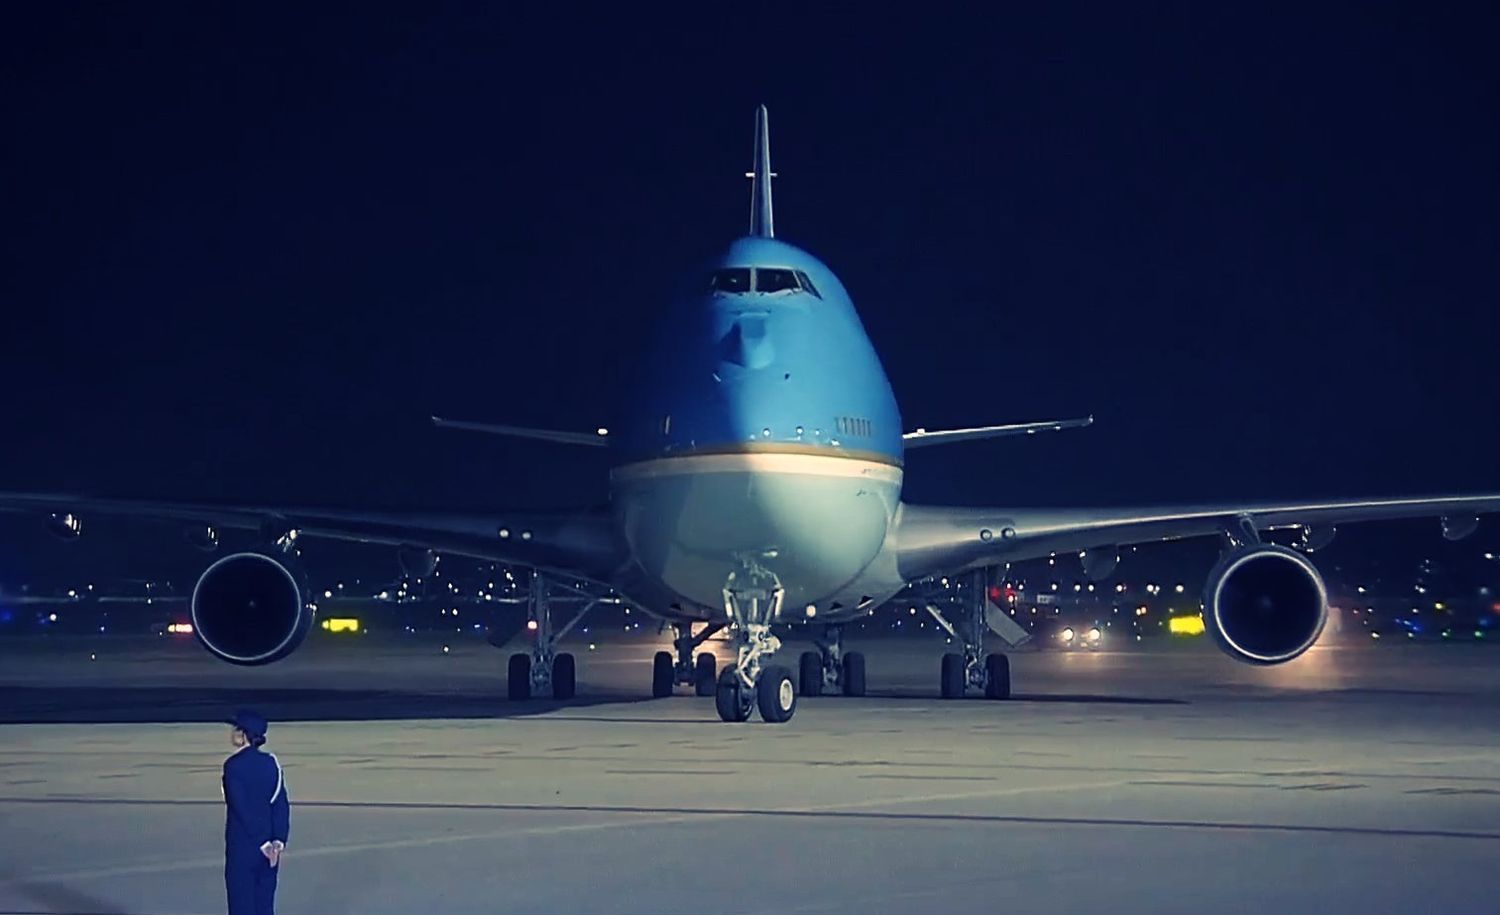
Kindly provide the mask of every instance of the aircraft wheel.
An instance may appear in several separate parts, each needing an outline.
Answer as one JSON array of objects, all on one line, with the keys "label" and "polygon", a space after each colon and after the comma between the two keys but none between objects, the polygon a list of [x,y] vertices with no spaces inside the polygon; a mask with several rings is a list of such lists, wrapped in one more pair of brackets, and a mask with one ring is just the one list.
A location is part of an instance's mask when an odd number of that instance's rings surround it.
[{"label": "aircraft wheel", "polygon": [[751,692],[745,689],[734,668],[727,668],[719,674],[715,690],[716,708],[721,720],[728,722],[743,722],[749,719],[754,704]]},{"label": "aircraft wheel", "polygon": [[528,700],[531,696],[531,658],[529,654],[516,653],[510,656],[508,668],[508,698],[513,701]]},{"label": "aircraft wheel", "polygon": [[675,671],[673,657],[669,652],[662,651],[655,654],[653,661],[652,694],[654,698],[670,697],[673,693],[675,682]]},{"label": "aircraft wheel", "polygon": [[1008,699],[1011,695],[1010,668],[1007,654],[989,654],[985,659],[986,680],[985,695],[987,699]]},{"label": "aircraft wheel", "polygon": [[791,673],[787,668],[778,665],[765,668],[762,672],[756,688],[758,706],[763,720],[768,723],[783,723],[790,720],[795,712],[797,701],[796,689]]},{"label": "aircraft wheel", "polygon": [[821,695],[823,683],[823,675],[822,658],[820,653],[808,651],[801,654],[799,660],[799,671],[800,691],[803,696],[817,696]]},{"label": "aircraft wheel", "polygon": [[865,656],[860,652],[849,652],[843,656],[843,691],[845,696],[854,697],[862,697],[866,694],[865,677]]},{"label": "aircraft wheel", "polygon": [[695,686],[696,696],[705,697],[716,695],[717,659],[712,653],[704,652],[698,655],[695,660]]},{"label": "aircraft wheel", "polygon": [[964,656],[953,653],[947,653],[942,656],[941,677],[941,696],[946,699],[963,698],[965,691],[966,681],[966,674]]},{"label": "aircraft wheel", "polygon": [[554,698],[558,700],[565,700],[572,699],[576,692],[576,663],[573,655],[569,653],[560,653],[554,658],[552,679]]}]

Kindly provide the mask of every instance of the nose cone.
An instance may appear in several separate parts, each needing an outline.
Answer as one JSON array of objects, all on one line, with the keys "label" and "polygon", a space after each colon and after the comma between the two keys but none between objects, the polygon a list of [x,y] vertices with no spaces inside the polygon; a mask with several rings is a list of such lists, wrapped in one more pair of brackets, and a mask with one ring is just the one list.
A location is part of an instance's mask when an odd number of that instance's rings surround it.
[{"label": "nose cone", "polygon": [[720,341],[720,358],[725,362],[734,364],[747,369],[762,369],[771,365],[775,357],[775,350],[768,327],[769,316],[763,312],[738,315]]}]

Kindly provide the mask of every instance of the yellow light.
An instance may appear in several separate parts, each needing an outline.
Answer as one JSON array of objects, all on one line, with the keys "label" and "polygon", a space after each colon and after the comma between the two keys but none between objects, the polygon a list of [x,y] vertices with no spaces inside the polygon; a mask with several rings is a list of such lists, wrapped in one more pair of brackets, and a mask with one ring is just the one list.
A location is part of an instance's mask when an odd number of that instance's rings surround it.
[{"label": "yellow light", "polygon": [[334,633],[345,632],[354,633],[360,631],[361,625],[359,618],[326,618],[321,623],[321,627],[325,630]]},{"label": "yellow light", "polygon": [[1201,616],[1181,616],[1170,618],[1168,624],[1169,632],[1175,635],[1202,635],[1205,631],[1205,626]]},{"label": "yellow light", "polygon": [[167,632],[171,634],[192,634],[194,630],[192,623],[172,623],[167,626]]}]

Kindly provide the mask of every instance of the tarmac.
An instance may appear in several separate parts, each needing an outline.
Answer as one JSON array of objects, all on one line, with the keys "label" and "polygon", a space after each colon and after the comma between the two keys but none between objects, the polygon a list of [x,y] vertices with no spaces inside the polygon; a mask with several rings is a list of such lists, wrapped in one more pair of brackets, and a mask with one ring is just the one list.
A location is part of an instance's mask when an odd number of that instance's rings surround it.
[{"label": "tarmac", "polygon": [[1014,655],[1015,700],[937,699],[940,639],[872,640],[867,649],[871,697],[803,699],[789,725],[720,723],[708,698],[645,699],[654,635],[580,648],[578,701],[505,702],[502,653],[472,639],[362,639],[321,636],[282,664],[247,671],[220,664],[187,640],[0,642],[0,819],[0,912],[155,915],[224,912],[220,764],[229,750],[223,716],[236,705],[255,705],[273,720],[268,747],[285,763],[294,819],[277,902],[280,913],[658,912],[934,912],[970,908],[1028,912],[1497,912],[1493,865],[1500,848],[1500,649],[1487,645],[1322,646],[1280,669],[1236,665],[1205,643],[1120,646],[1099,652],[1028,651]]}]

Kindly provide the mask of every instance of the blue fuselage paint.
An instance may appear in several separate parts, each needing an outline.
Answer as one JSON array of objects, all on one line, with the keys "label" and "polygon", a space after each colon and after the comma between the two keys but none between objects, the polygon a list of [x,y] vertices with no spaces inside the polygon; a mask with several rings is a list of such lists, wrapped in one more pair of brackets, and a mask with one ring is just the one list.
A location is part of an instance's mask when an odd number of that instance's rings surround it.
[{"label": "blue fuselage paint", "polygon": [[[751,568],[771,575],[784,590],[787,604],[799,608],[842,600],[845,609],[866,595],[847,595],[885,544],[899,502],[902,454],[901,420],[889,382],[844,287],[827,267],[801,249],[772,238],[753,236],[736,240],[695,275],[662,318],[656,340],[613,430],[619,456],[612,478],[612,501],[623,534],[641,570],[686,601],[709,607],[722,606],[723,589]],[[717,271],[739,268],[793,270],[806,277],[816,290],[717,292],[709,283]]]}]

